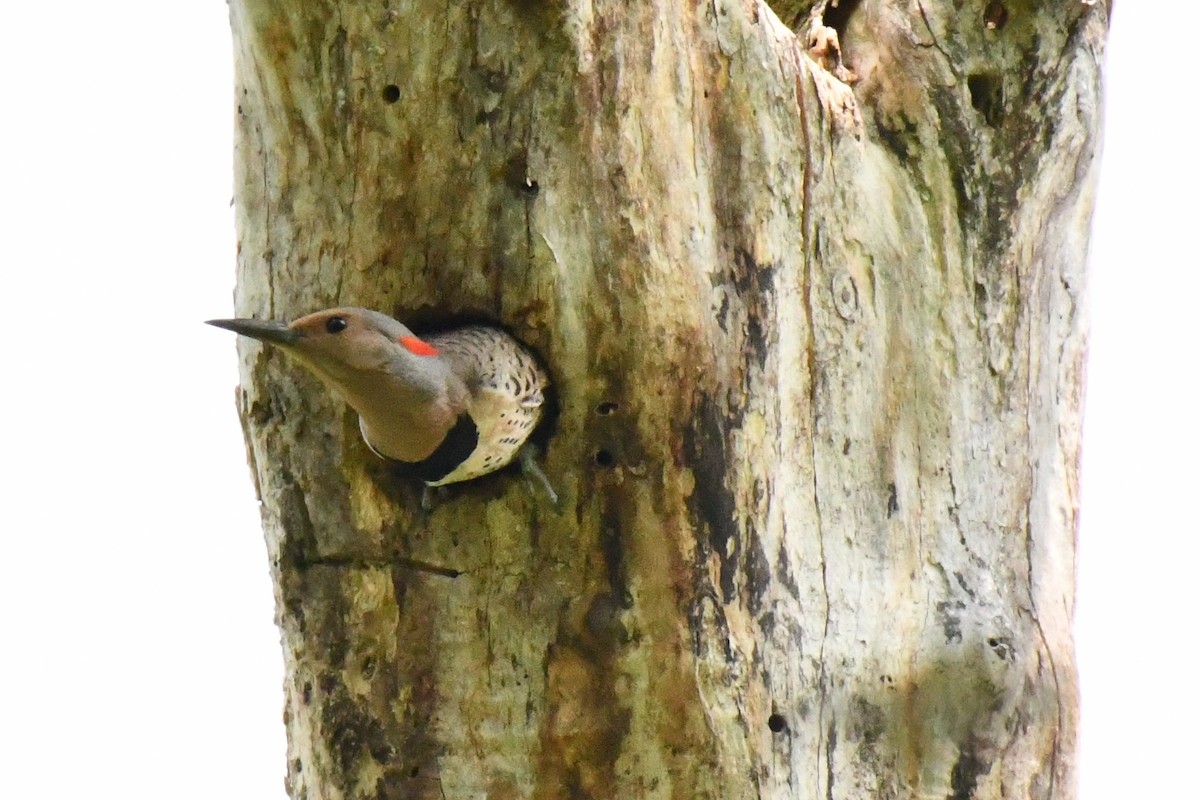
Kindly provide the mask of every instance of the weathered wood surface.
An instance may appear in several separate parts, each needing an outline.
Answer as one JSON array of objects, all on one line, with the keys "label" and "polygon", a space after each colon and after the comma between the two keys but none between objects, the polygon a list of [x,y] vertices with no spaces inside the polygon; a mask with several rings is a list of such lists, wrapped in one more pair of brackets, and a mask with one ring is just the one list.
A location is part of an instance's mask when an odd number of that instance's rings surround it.
[{"label": "weathered wood surface", "polygon": [[[417,488],[394,479],[359,441],[354,416],[302,370],[271,351],[243,344],[242,412],[272,560],[285,659],[290,792],[294,798],[683,798],[1072,797],[1077,705],[1071,629],[1084,334],[1083,269],[1095,176],[1105,10],[1080,2],[860,1],[830,10],[809,2],[783,9],[797,36],[760,2],[614,2],[230,0],[237,66],[238,314],[287,318],[336,303],[371,306],[420,324],[484,317],[501,322],[543,354],[558,387],[560,410],[544,463],[566,504],[559,514],[508,473],[456,488],[425,518]],[[459,570],[454,578],[414,568],[413,560]]]}]

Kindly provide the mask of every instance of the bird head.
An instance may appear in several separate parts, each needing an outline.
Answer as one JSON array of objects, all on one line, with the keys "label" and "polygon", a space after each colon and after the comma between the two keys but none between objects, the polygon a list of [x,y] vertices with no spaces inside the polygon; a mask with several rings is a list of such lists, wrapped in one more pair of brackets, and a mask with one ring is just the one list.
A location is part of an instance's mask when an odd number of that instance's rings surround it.
[{"label": "bird head", "polygon": [[363,436],[375,452],[400,461],[417,462],[434,452],[470,400],[467,386],[437,349],[414,335],[410,329],[385,314],[363,308],[343,307],[314,312],[290,323],[249,319],[224,319],[207,321],[211,324],[278,347],[302,363],[358,412]]},{"label": "bird head", "polygon": [[411,372],[438,355],[436,349],[416,336],[410,329],[385,314],[362,308],[343,307],[319,311],[299,318],[290,323],[251,319],[221,319],[207,321],[212,325],[279,347],[302,362],[320,376],[340,384],[353,381],[354,377],[383,372],[398,375]]}]

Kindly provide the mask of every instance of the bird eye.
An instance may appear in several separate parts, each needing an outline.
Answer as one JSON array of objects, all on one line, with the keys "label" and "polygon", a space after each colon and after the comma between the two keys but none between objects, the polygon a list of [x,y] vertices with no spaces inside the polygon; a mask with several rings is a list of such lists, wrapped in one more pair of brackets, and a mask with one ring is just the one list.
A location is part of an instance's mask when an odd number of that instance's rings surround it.
[{"label": "bird eye", "polygon": [[345,330],[348,324],[345,318],[336,316],[328,319],[325,324],[325,327],[328,333],[333,334],[337,334]]}]

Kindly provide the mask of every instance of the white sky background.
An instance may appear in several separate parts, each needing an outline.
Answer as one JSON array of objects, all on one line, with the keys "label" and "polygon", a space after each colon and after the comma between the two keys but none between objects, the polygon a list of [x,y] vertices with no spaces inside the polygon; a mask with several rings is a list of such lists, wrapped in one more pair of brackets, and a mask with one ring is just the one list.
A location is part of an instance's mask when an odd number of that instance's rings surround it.
[{"label": "white sky background", "polygon": [[[226,4],[217,2],[17,3],[6,9],[0,67],[4,87],[0,155],[0,247],[5,320],[0,548],[0,798],[283,798],[282,668],[266,556],[233,402],[237,373],[232,336],[199,323],[230,314],[235,254],[231,207],[232,69]],[[1200,745],[1196,658],[1200,522],[1190,503],[1200,478],[1195,319],[1200,296],[1194,63],[1200,4],[1162,0],[1120,1],[1110,42],[1107,140],[1091,273],[1092,320],[1077,629],[1084,702],[1081,798],[1183,797],[1196,790],[1190,768]]]}]

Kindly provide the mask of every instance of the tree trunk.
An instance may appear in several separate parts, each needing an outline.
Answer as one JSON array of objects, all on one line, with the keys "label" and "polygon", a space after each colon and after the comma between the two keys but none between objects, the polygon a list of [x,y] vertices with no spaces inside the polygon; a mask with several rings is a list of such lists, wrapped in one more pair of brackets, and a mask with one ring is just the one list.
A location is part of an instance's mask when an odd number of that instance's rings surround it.
[{"label": "tree trunk", "polygon": [[238,314],[287,319],[330,305],[367,305],[424,328],[483,318],[501,323],[542,354],[557,388],[559,408],[543,463],[565,502],[558,512],[509,471],[452,488],[428,515],[419,511],[419,488],[396,477],[360,442],[355,416],[305,372],[272,350],[244,342],[240,403],[270,551],[285,658],[290,794],[295,798],[952,798],[1073,797],[1077,702],[1071,634],[1084,340],[1083,277],[1096,168],[1105,11],[1080,0],[856,0],[778,5],[794,33],[763,2],[705,2],[230,0],[237,66]]}]

